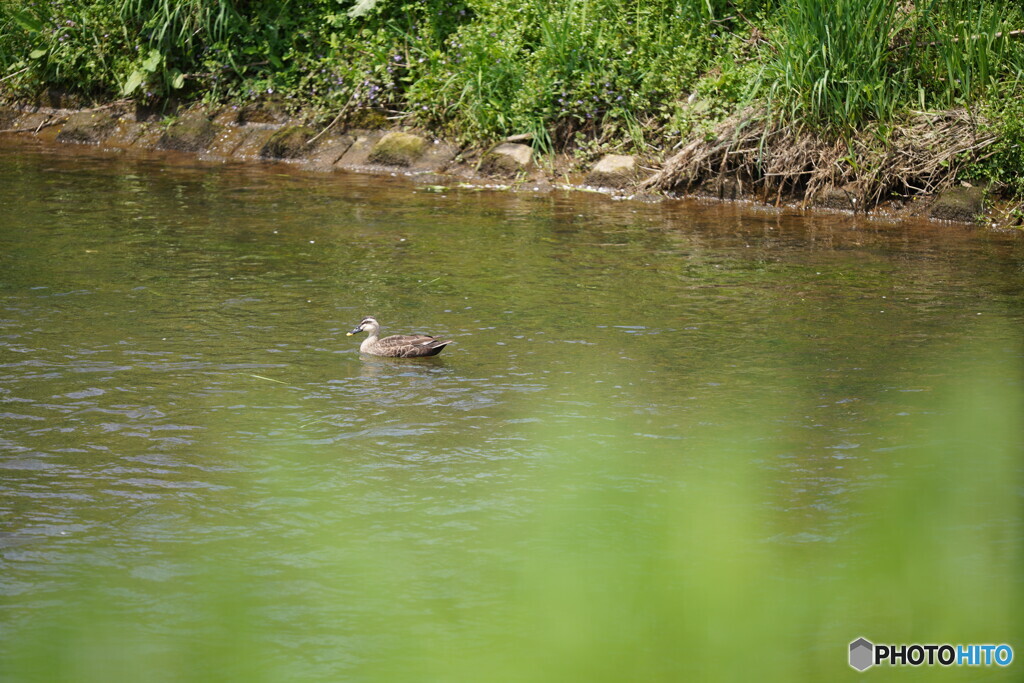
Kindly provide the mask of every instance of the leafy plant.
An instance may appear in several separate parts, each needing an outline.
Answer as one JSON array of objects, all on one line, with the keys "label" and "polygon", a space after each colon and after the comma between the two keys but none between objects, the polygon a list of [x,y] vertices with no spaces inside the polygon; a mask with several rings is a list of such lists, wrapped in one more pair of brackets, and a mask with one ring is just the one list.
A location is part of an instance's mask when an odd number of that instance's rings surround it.
[{"label": "leafy plant", "polygon": [[1011,195],[1024,198],[1024,88],[1019,83],[1016,88],[1006,91],[1010,96],[986,109],[988,132],[996,132],[997,141],[985,157],[968,166],[964,175],[969,180],[994,183],[1005,187]]}]

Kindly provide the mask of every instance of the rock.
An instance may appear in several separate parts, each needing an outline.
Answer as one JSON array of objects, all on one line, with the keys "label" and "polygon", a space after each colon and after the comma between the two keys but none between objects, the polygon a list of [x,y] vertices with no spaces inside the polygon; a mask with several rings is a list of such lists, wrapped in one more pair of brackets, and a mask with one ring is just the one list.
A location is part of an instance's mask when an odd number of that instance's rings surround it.
[{"label": "rock", "polygon": [[532,166],[532,148],[526,145],[513,143],[502,143],[493,148],[484,155],[479,168],[482,173],[501,177],[512,178],[520,174],[529,171]]},{"label": "rock", "polygon": [[510,136],[504,139],[503,142],[512,143],[523,143],[532,142],[535,137],[533,133],[524,133]]},{"label": "rock", "polygon": [[275,100],[268,100],[263,102],[246,104],[233,113],[235,121],[238,125],[257,124],[281,124],[287,122],[288,118],[285,107],[282,102]]},{"label": "rock", "polygon": [[381,131],[366,131],[353,136],[352,143],[339,160],[335,163],[335,167],[344,170],[367,170],[369,155],[378,141],[385,136]]},{"label": "rock", "polygon": [[107,148],[118,149],[126,149],[133,146],[146,132],[150,128],[156,125],[120,118],[116,122],[113,128],[104,140],[104,145]]},{"label": "rock", "polygon": [[[701,182],[697,189],[697,193],[726,201],[734,201],[742,198],[743,187],[741,182],[735,176],[716,176]],[[685,185],[678,189],[682,192],[687,192]]]},{"label": "rock", "polygon": [[307,154],[304,159],[304,167],[310,170],[321,172],[328,172],[332,170],[334,165],[352,145],[354,140],[351,136],[345,135],[336,136],[329,134],[317,142],[314,149]]},{"label": "rock", "polygon": [[257,158],[270,139],[277,131],[271,128],[261,127],[253,127],[245,126],[240,129],[244,134],[244,136],[230,153],[230,158],[243,159],[252,159]]},{"label": "rock", "polygon": [[929,210],[929,216],[934,219],[970,223],[975,223],[984,211],[985,189],[980,187],[954,187],[941,192],[932,204]]},{"label": "rock", "polygon": [[219,127],[203,114],[197,113],[188,113],[170,125],[164,132],[157,145],[159,149],[193,152],[205,149],[214,139],[217,135]]},{"label": "rock", "polygon": [[428,144],[422,156],[414,163],[410,166],[410,170],[419,173],[439,172],[447,168],[459,153],[459,149],[452,145],[439,140],[434,140],[432,143]]},{"label": "rock", "polygon": [[29,112],[21,113],[13,122],[9,124],[12,128],[29,131],[38,131],[48,124],[53,118],[52,114],[45,112],[37,112]]},{"label": "rock", "polygon": [[620,189],[634,185],[638,177],[638,170],[635,157],[627,155],[607,155],[598,161],[587,175],[584,182],[590,186]]},{"label": "rock", "polygon": [[856,212],[858,209],[858,193],[855,187],[849,185],[841,187],[830,186],[819,193],[813,200],[813,206],[820,208],[839,210],[852,211]]},{"label": "rock", "polygon": [[401,132],[389,132],[373,146],[368,158],[369,163],[406,167],[410,166],[423,155],[429,145],[427,140],[419,136]]},{"label": "rock", "polygon": [[308,141],[317,134],[309,127],[292,125],[282,128],[274,133],[264,145],[260,151],[259,156],[265,159],[294,159],[303,157],[315,146]]},{"label": "rock", "polygon": [[10,109],[0,104],[0,130],[12,128],[15,121],[21,114],[16,109]]},{"label": "rock", "polygon": [[555,187],[550,180],[544,177],[540,177],[529,181],[529,182],[523,186],[530,191],[541,193],[548,193],[554,191]]},{"label": "rock", "polygon": [[221,160],[233,157],[235,151],[249,136],[251,129],[243,126],[229,125],[217,125],[217,134],[199,157],[205,159],[217,159]]},{"label": "rock", "polygon": [[113,131],[117,123],[117,117],[107,111],[99,111],[97,112],[79,112],[71,115],[67,120],[56,137],[57,142],[92,144],[97,144],[106,139]]},{"label": "rock", "polygon": [[144,126],[139,134],[129,145],[135,149],[157,149],[165,131],[158,121]]}]

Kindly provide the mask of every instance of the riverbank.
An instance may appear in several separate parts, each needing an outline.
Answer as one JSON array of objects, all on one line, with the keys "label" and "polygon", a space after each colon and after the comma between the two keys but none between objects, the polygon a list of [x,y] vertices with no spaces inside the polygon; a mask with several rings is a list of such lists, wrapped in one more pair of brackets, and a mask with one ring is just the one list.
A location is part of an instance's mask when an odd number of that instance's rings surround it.
[{"label": "riverbank", "polygon": [[[351,171],[373,173],[399,173],[429,180],[486,183],[510,188],[527,186],[535,190],[551,189],[558,181],[556,165],[544,167],[534,162],[531,147],[518,143],[502,143],[482,152],[431,136],[421,131],[332,126],[317,130],[303,120],[291,118],[271,108],[259,106],[190,107],[170,116],[149,112],[126,100],[82,109],[25,105],[0,105],[0,133],[31,138],[50,145],[75,144],[92,146],[108,152],[153,150],[191,154],[206,160],[226,160],[263,163],[286,163],[310,172]],[[562,168],[565,185],[572,182]]]},{"label": "riverbank", "polygon": [[[98,132],[74,113],[128,109],[109,130],[156,125],[177,134],[140,135],[133,145],[293,161],[346,145],[351,165],[451,173],[488,182],[599,184],[626,194],[693,195],[865,212],[902,211],[948,219],[1018,224],[1024,209],[1024,8],[1004,0],[976,4],[947,0],[898,4],[875,0],[827,3],[816,0],[591,0],[570,3],[524,0],[390,2],[363,0],[354,4],[208,1],[158,4],[147,0],[65,0],[49,3],[0,2],[0,98],[18,104],[18,117],[59,109],[43,129],[75,124],[53,140],[106,144],[106,131]],[[295,128],[268,148],[227,150],[215,143],[218,126],[229,144],[238,128],[254,130],[262,125]],[[370,159],[371,147],[388,132],[414,133],[421,141],[393,138]],[[429,161],[411,161],[404,145],[437,152]],[[183,118],[199,124],[194,141],[184,134]],[[10,121],[5,130],[37,129]]]},{"label": "riverbank", "polygon": [[129,151],[163,151],[190,154],[202,159],[259,163],[283,163],[305,171],[320,173],[343,171],[408,175],[437,188],[463,183],[499,189],[547,192],[555,188],[605,192],[619,197],[653,202],[688,195],[725,201],[747,201],[813,210],[871,213],[893,217],[919,217],[996,227],[1014,227],[1016,217],[1004,207],[999,212],[984,187],[963,184],[934,194],[875,204],[866,211],[848,188],[824,193],[807,203],[791,197],[764,197],[751,191],[738,174],[720,175],[677,193],[657,190],[672,165],[646,166],[651,161],[628,155],[606,155],[591,165],[563,153],[538,160],[527,138],[518,137],[484,148],[444,140],[417,129],[382,129],[347,127],[339,123],[319,129],[267,106],[189,107],[170,117],[150,112],[129,101],[122,101],[81,109],[27,105],[0,104],[0,133],[33,139],[47,145],[85,145],[113,153]]}]

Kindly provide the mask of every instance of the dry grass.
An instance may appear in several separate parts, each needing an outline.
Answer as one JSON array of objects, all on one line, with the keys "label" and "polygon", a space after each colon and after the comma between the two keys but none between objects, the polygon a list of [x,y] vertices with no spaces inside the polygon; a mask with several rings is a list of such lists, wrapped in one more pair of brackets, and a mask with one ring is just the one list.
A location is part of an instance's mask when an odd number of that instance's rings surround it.
[{"label": "dry grass", "polygon": [[797,125],[780,125],[759,111],[748,110],[722,123],[713,139],[692,141],[666,162],[662,170],[643,183],[644,189],[672,192],[691,192],[703,185],[726,179],[739,182],[742,193],[758,196],[762,201],[778,204],[786,200],[798,200],[806,204],[828,189],[842,189],[866,211],[889,198],[937,192],[952,183],[959,169],[967,162],[984,158],[986,148],[996,142],[996,136],[981,132],[978,119],[965,110],[913,114],[905,124],[871,129],[848,142],[839,137],[819,134]]}]

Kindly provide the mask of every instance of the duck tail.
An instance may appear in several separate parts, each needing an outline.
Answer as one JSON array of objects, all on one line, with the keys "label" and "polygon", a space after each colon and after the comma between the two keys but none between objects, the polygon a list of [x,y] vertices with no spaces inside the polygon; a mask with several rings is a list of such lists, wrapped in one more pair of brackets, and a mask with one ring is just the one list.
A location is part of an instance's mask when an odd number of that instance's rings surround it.
[{"label": "duck tail", "polygon": [[430,343],[430,351],[425,355],[430,355],[430,356],[439,354],[448,344],[452,343],[452,340],[448,340],[442,341],[438,340]]}]

